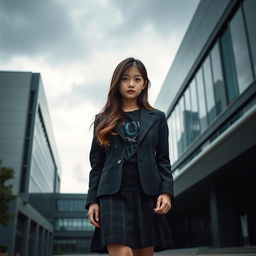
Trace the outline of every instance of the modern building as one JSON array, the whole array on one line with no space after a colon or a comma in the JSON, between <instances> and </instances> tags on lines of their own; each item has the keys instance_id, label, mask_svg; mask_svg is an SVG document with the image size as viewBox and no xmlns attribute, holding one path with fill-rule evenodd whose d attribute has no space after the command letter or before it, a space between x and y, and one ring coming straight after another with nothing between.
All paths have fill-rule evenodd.
<instances>
[{"instance_id":1,"label":"modern building","mask_svg":"<svg viewBox=\"0 0 256 256\"><path fill-rule=\"evenodd\" d=\"M60 189L60 166L47 103L40 74L28 72L12 72L0 71L0 157L3 166L10 167L15 170L15 177L10 182L13 186L13 193L18 196L10 205L12 213L16 215L11 223L5 227L0 227L0 243L8 245L8 251L9 255L18 255L25 256L29 255L46 256L51 255L52 251L53 231L53 226L50 221L52 219L47 219L30 203L30 195L33 193L57 193Z\"/></svg>"},{"instance_id":2,"label":"modern building","mask_svg":"<svg viewBox=\"0 0 256 256\"><path fill-rule=\"evenodd\" d=\"M176 198L173 209L169 216L177 248L205 246L210 247L243 247L256 245L256 206L255 202L256 188L255 184L256 178L256 37L255 29L256 25L256 0L202 0L199 4L168 73L154 106L164 111L168 120L169 130L170 156L175 184Z\"/></svg>"},{"instance_id":3,"label":"modern building","mask_svg":"<svg viewBox=\"0 0 256 256\"><path fill-rule=\"evenodd\" d=\"M81 253L85 253L89 252L90 243L94 228L89 222L84 206L85 199L85 194L67 194L63 193L51 194L43 194L39 193L31 195L31 202L36 209L44 215L47 219L51 219L51 223L53 224L54 232L53 252L56 253L74 254Z\"/></svg>"}]
</instances>

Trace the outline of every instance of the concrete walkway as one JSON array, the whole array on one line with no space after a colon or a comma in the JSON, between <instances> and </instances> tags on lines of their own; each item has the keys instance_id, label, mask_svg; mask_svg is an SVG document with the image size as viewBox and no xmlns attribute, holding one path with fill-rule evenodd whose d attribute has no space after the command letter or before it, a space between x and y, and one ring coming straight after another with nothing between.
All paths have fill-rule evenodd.
<instances>
[{"instance_id":1,"label":"concrete walkway","mask_svg":"<svg viewBox=\"0 0 256 256\"><path fill-rule=\"evenodd\" d=\"M232 253L233 254L199 254L202 256L256 256L256 253L251 253L239 254L241 253L236 254ZM198 255L196 254L191 254L175 253L176 254L172 253L168 254L169 253L159 253L155 252L154 255L155 256L163 256L161 255L168 256L175 256L173 255L180 256L185 256ZM104 256L109 254L80 254L66 255L66 254L63 256Z\"/></svg>"},{"instance_id":2,"label":"concrete walkway","mask_svg":"<svg viewBox=\"0 0 256 256\"><path fill-rule=\"evenodd\" d=\"M188 253L176 252L171 252L165 251L167 252L156 252L155 251L154 256L190 256L194 255L209 256L256 256L256 253L222 253L206 254ZM78 254L66 255L66 254L63 256L105 256L109 254Z\"/></svg>"},{"instance_id":3,"label":"concrete walkway","mask_svg":"<svg viewBox=\"0 0 256 256\"><path fill-rule=\"evenodd\" d=\"M210 256L256 256L256 246L251 246L247 247L243 247L223 248L211 248L207 247L191 248L183 249L165 250L161 252L156 252L155 251L154 256L189 256L193 255ZM64 256L105 256L110 254L108 254L87 253L89 254L75 254L69 255L65 254Z\"/></svg>"}]
</instances>

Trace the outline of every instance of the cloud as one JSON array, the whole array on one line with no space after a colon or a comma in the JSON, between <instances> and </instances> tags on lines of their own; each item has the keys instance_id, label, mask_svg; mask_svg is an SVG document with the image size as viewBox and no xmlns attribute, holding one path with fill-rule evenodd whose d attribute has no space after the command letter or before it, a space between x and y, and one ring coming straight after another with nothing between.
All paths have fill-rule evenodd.
<instances>
[{"instance_id":1,"label":"cloud","mask_svg":"<svg viewBox=\"0 0 256 256\"><path fill-rule=\"evenodd\" d=\"M80 58L83 56L89 56L90 51L84 51L88 46L86 43L85 36L82 37L80 32L76 30L75 24L65 6L56 1L46 0L42 1L38 0L23 0L25 1L13 0L6 1L4 0L0 0L0 16L1 32L0 40L1 52L0 54L1 58L9 59L14 56L43 56L51 61L65 61Z\"/></svg>"},{"instance_id":2,"label":"cloud","mask_svg":"<svg viewBox=\"0 0 256 256\"><path fill-rule=\"evenodd\" d=\"M129 40L135 34L138 39L141 29L146 26L152 26L155 33L161 36L160 40L173 35L178 30L184 30L191 16L189 15L191 11L200 0L180 1L182 0L158 0L160 1L151 0L129 1L129 3L123 1L115 0L113 1L119 10L122 17L122 24L112 31L112 35L113 34L121 35Z\"/></svg>"},{"instance_id":3,"label":"cloud","mask_svg":"<svg viewBox=\"0 0 256 256\"><path fill-rule=\"evenodd\" d=\"M163 40L174 35L178 31L183 31L189 20L191 11L199 0L182 1L180 0L162 0L158 1L152 0L128 1L130 2L115 0L109 1L97 0L78 1L56 0L26 0L22 1L16 0L0 0L0 16L1 30L0 45L2 50L0 56L2 58L8 59L14 56L40 56L46 59L51 63L56 64L60 62L71 62L92 59L99 50L111 50L115 48L125 49L131 43L135 45L140 43L143 35L142 30L148 29L159 36L159 40Z\"/></svg>"},{"instance_id":4,"label":"cloud","mask_svg":"<svg viewBox=\"0 0 256 256\"><path fill-rule=\"evenodd\" d=\"M84 103L85 102L88 104L94 105L95 108L100 109L102 108L105 103L108 91L108 88L102 84L97 83L93 84L90 84L82 83L80 84L73 84L70 91L68 92L61 92L63 93L57 95L53 101L53 105L57 108L61 108L68 111L71 108L79 108L80 104Z\"/></svg>"}]
</instances>

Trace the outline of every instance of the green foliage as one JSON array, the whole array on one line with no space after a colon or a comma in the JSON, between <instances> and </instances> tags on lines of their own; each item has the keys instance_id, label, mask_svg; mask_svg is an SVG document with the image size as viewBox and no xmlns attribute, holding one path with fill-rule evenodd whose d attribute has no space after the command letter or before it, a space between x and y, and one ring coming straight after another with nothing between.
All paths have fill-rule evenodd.
<instances>
[{"instance_id":1,"label":"green foliage","mask_svg":"<svg viewBox=\"0 0 256 256\"><path fill-rule=\"evenodd\" d=\"M8 247L6 247L8 246L4 244L0 244L0 252L2 253L7 252Z\"/></svg>"},{"instance_id":2,"label":"green foliage","mask_svg":"<svg viewBox=\"0 0 256 256\"><path fill-rule=\"evenodd\" d=\"M14 214L9 213L9 202L14 199L17 197L12 193L12 185L5 185L5 182L14 177L14 170L10 168L2 166L2 162L0 159L0 225L6 226L14 217Z\"/></svg>"}]
</instances>

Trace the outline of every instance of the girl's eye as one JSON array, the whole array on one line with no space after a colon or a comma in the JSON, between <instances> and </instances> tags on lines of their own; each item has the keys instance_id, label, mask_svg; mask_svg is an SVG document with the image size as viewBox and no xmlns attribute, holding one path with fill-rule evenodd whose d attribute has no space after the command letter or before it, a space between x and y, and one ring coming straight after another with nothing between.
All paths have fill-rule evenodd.
<instances>
[{"instance_id":1,"label":"girl's eye","mask_svg":"<svg viewBox=\"0 0 256 256\"><path fill-rule=\"evenodd\" d=\"M141 81L141 79L140 78L136 78L136 81Z\"/></svg>"},{"instance_id":2,"label":"girl's eye","mask_svg":"<svg viewBox=\"0 0 256 256\"><path fill-rule=\"evenodd\" d=\"M128 78L126 77L122 77L122 80L126 80Z\"/></svg>"}]
</instances>

